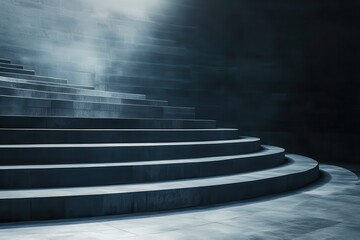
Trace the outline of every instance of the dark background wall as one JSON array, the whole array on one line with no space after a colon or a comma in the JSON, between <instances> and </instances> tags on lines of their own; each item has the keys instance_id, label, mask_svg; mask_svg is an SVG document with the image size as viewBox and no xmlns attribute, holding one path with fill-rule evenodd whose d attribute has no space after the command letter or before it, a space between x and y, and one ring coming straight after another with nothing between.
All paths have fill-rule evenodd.
<instances>
[{"instance_id":1,"label":"dark background wall","mask_svg":"<svg viewBox=\"0 0 360 240\"><path fill-rule=\"evenodd\" d=\"M289 151L307 155L322 161L360 161L357 151L359 128L359 52L359 1L323 0L304 1L266 0L124 0L120 1L112 0L101 1L89 0L4 0L0 9L0 57L9 58L26 65L40 74L68 78L71 83L90 84L104 90L145 93L151 98L168 99L172 105L197 106L197 118L209 118L218 120L218 127L238 127L241 134L261 137L264 143L282 146Z\"/></svg>"},{"instance_id":2,"label":"dark background wall","mask_svg":"<svg viewBox=\"0 0 360 240\"><path fill-rule=\"evenodd\" d=\"M197 1L198 10L194 18L198 25L197 36L188 41L199 52L192 74L198 87L207 89L206 93L195 97L201 116L217 118L220 126L237 127L243 134L259 136L265 143L283 146L289 151L308 155L323 161L347 161L360 162L357 150L360 119L360 109L359 60L360 54L358 44L360 39L359 30L359 1L340 1L336 0L324 1L291 1L277 0L269 1L233 0L221 1Z\"/></svg>"}]
</instances>

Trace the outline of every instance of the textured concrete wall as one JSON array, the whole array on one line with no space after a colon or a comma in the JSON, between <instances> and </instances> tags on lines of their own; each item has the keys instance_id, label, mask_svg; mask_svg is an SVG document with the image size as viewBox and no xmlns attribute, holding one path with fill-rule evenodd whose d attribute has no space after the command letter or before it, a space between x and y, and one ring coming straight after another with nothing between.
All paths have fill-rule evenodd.
<instances>
[{"instance_id":1,"label":"textured concrete wall","mask_svg":"<svg viewBox=\"0 0 360 240\"><path fill-rule=\"evenodd\" d=\"M178 81L182 76L189 77L188 69L176 69L176 66L169 66L165 64L181 63L186 59L186 53L180 43L172 39L180 29L182 33L188 31L180 26L170 25L173 19L179 20L187 14L180 14L189 8L183 1L147 0L106 0L102 1L92 0L5 0L1 2L0 15L0 49L1 57L10 59L26 65L41 75L47 75L68 78L71 83L94 85L98 88L119 91L144 91L144 89L136 89L135 85L154 85L154 81L145 81L151 78L160 78L164 79L173 78ZM173 14L176 9L177 15ZM185 84L181 82L175 84Z\"/></svg>"},{"instance_id":2,"label":"textured concrete wall","mask_svg":"<svg viewBox=\"0 0 360 240\"><path fill-rule=\"evenodd\" d=\"M360 55L357 45L360 39L357 30L359 5L356 1L322 0L304 1L266 0L178 0L108 0L104 1L86 0L4 0L0 9L0 55L28 65L40 74L67 78L73 83L91 84L101 89L130 92L144 93L153 98L169 99L170 103L197 107L197 117L218 119L220 127L238 127L242 133L261 137L266 143L279 145L291 151L315 157L321 161L359 161L356 153L359 116L358 60Z\"/></svg>"},{"instance_id":3,"label":"textured concrete wall","mask_svg":"<svg viewBox=\"0 0 360 240\"><path fill-rule=\"evenodd\" d=\"M229 0L225 3L217 0L196 1L200 10L193 21L198 23L197 37L190 44L200 53L192 74L198 85L209 90L203 95L195 97L203 116L212 116L218 119L221 126L231 126L238 127L242 133L261 137L266 143L277 144L289 150L315 157L321 161L335 160L340 161L360 161L357 152L357 137L359 133L360 88L358 82L360 74L358 66L360 54L358 44L360 39L358 28L360 22L358 13L360 9L358 1L342 1L338 0L324 1L318 0L312 1L256 0Z\"/></svg>"}]
</instances>

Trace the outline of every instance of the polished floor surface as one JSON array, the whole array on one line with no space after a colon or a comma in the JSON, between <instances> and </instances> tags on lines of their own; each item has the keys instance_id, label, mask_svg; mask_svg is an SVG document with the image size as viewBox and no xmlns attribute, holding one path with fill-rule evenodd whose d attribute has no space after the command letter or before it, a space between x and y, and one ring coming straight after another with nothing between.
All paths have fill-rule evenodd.
<instances>
[{"instance_id":1,"label":"polished floor surface","mask_svg":"<svg viewBox=\"0 0 360 240\"><path fill-rule=\"evenodd\" d=\"M314 184L298 191L224 205L219 205L203 208L196 208L178 211L87 219L25 223L7 224L0 224L0 240L24 239L28 240L35 239L47 240L54 239L88 240L97 239L101 240L112 239L206 239L301 239L337 239L356 240L360 239L360 182L357 175L346 169L332 165L321 165L322 173L321 179ZM356 174L360 173L359 169L355 169Z\"/></svg>"}]
</instances>

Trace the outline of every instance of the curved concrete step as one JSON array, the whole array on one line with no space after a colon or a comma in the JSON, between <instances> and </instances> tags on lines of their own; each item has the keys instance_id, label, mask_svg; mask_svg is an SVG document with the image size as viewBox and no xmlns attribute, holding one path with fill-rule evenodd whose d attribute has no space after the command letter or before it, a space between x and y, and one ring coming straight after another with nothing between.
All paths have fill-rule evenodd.
<instances>
[{"instance_id":1,"label":"curved concrete step","mask_svg":"<svg viewBox=\"0 0 360 240\"><path fill-rule=\"evenodd\" d=\"M67 84L67 80L65 79L49 77L46 76L30 75L16 73L4 72L0 72L0 76L5 77L13 78L18 79L27 80L38 81L46 83L58 83Z\"/></svg>"},{"instance_id":2,"label":"curved concrete step","mask_svg":"<svg viewBox=\"0 0 360 240\"><path fill-rule=\"evenodd\" d=\"M317 179L319 174L319 167L317 162L311 159L297 155L288 155L289 163L276 168L249 173L189 180L182 180L154 183L86 187L30 190L6 190L0 191L0 221L16 221L88 217L143 212L157 211L229 202L292 190L309 184Z\"/></svg>"},{"instance_id":3,"label":"curved concrete step","mask_svg":"<svg viewBox=\"0 0 360 240\"><path fill-rule=\"evenodd\" d=\"M28 89L5 87L0 86L0 95L7 96L27 97L32 98L37 98L58 100L73 101L89 102L98 103L124 104L146 105L167 106L169 102L161 100L139 99L130 99L114 97L109 97L86 95L73 94L65 93L61 93Z\"/></svg>"},{"instance_id":4,"label":"curved concrete step","mask_svg":"<svg viewBox=\"0 0 360 240\"><path fill-rule=\"evenodd\" d=\"M7 59L0 59L0 63L11 64L11 61Z\"/></svg>"},{"instance_id":5,"label":"curved concrete step","mask_svg":"<svg viewBox=\"0 0 360 240\"><path fill-rule=\"evenodd\" d=\"M125 143L148 142L172 142L224 140L236 139L239 137L237 129L38 129L0 128L0 144L54 144L61 143L65 144L70 143Z\"/></svg>"},{"instance_id":6,"label":"curved concrete step","mask_svg":"<svg viewBox=\"0 0 360 240\"><path fill-rule=\"evenodd\" d=\"M83 164L53 165L31 165L9 166L0 166L0 189L50 188L69 187L90 186L152 182L207 177L225 175L260 170L275 167L284 162L284 149L270 146L263 146L262 150L256 153L237 155L214 157L156 161L121 163Z\"/></svg>"},{"instance_id":7,"label":"curved concrete step","mask_svg":"<svg viewBox=\"0 0 360 240\"><path fill-rule=\"evenodd\" d=\"M24 69L20 69L10 68L0 67L0 72L14 73L16 74L31 75L35 75L35 71L31 70Z\"/></svg>"},{"instance_id":8,"label":"curved concrete step","mask_svg":"<svg viewBox=\"0 0 360 240\"><path fill-rule=\"evenodd\" d=\"M126 162L143 161L163 160L168 159L179 159L203 157L230 155L236 155L256 152L260 150L260 138L244 137L236 140L204 141L187 142L145 143L108 143L86 144L38 144L16 145L0 145L0 165L17 165L50 164L96 163Z\"/></svg>"},{"instance_id":9,"label":"curved concrete step","mask_svg":"<svg viewBox=\"0 0 360 240\"><path fill-rule=\"evenodd\" d=\"M56 85L37 83L26 82L16 79L0 77L0 86L7 87L27 89L42 91L53 92L64 93L84 95L100 96L109 97L114 97L134 99L144 99L146 98L144 94L128 93L105 91L89 89L77 88L78 85L74 85L77 87L72 87L72 85Z\"/></svg>"},{"instance_id":10,"label":"curved concrete step","mask_svg":"<svg viewBox=\"0 0 360 240\"><path fill-rule=\"evenodd\" d=\"M123 104L101 103L74 101L33 98L10 96L0 96L0 103L3 107L0 110L0 115L11 115L34 116L64 116L87 117L93 117L100 116L105 118L108 117L128 117L151 118L168 118L191 119L195 118L195 112L194 108L186 107L163 106L147 105Z\"/></svg>"},{"instance_id":11,"label":"curved concrete step","mask_svg":"<svg viewBox=\"0 0 360 240\"><path fill-rule=\"evenodd\" d=\"M8 63L1 63L0 61L0 68L10 68L19 69L23 69L23 65L20 65Z\"/></svg>"},{"instance_id":12,"label":"curved concrete step","mask_svg":"<svg viewBox=\"0 0 360 240\"><path fill-rule=\"evenodd\" d=\"M77 85L64 83L51 82L35 80L31 80L18 78L12 77L0 77L0 81L3 82L22 83L28 84L43 85L51 86L64 87L76 88L83 89L94 90L94 87L90 86L81 85ZM1 83L1 85L5 85L6 87L6 83Z\"/></svg>"},{"instance_id":13,"label":"curved concrete step","mask_svg":"<svg viewBox=\"0 0 360 240\"><path fill-rule=\"evenodd\" d=\"M190 119L162 119L156 118L152 119L130 118L104 118L98 117L94 118L66 117L42 116L9 116L0 115L0 126L3 128L33 128L56 129L64 129L68 128L79 129L88 129L92 128L103 129L152 129L152 128L159 129L211 129L216 127L216 120Z\"/></svg>"}]
</instances>

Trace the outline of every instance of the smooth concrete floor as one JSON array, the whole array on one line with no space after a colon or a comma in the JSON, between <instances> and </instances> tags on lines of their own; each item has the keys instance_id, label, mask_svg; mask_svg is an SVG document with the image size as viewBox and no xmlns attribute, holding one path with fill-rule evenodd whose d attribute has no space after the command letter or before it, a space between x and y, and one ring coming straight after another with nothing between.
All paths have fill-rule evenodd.
<instances>
[{"instance_id":1,"label":"smooth concrete floor","mask_svg":"<svg viewBox=\"0 0 360 240\"><path fill-rule=\"evenodd\" d=\"M321 165L322 173L321 179L312 185L297 191L228 204L166 212L86 219L26 223L6 224L0 224L0 240L24 239L28 240L35 239L47 240L54 239L88 240L99 239L103 240L112 239L207 239L264 239L268 240L277 239L333 239L360 240L360 183L356 174L345 169L331 165Z\"/></svg>"}]
</instances>

